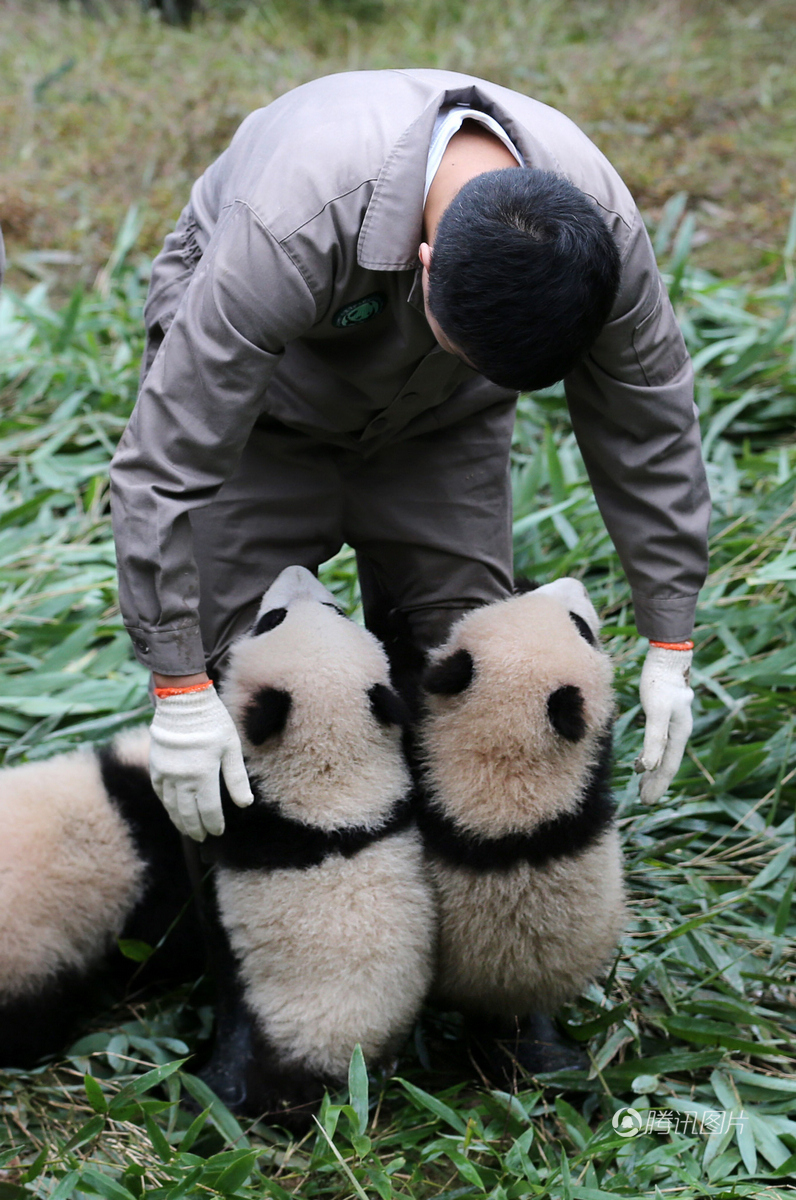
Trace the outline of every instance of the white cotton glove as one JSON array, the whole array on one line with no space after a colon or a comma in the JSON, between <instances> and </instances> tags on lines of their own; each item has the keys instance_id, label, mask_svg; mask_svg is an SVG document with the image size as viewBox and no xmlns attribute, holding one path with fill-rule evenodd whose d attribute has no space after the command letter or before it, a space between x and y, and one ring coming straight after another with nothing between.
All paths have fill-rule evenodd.
<instances>
[{"instance_id":1,"label":"white cotton glove","mask_svg":"<svg viewBox=\"0 0 796 1200\"><path fill-rule=\"evenodd\" d=\"M157 699L155 714L151 725L150 772L153 788L163 803L172 821L180 832L200 842L208 835L221 835L224 829L219 780L220 767L231 798L240 807L248 806L253 800L243 759L239 736L231 717L214 689L211 685L207 689Z\"/></svg>"},{"instance_id":2,"label":"white cotton glove","mask_svg":"<svg viewBox=\"0 0 796 1200\"><path fill-rule=\"evenodd\" d=\"M635 765L636 772L644 772L640 787L641 800L645 803L655 802L664 794L672 781L680 765L693 722L691 708L694 693L689 685L692 651L671 649L650 644L642 670L639 691L646 722L643 750Z\"/></svg>"}]
</instances>

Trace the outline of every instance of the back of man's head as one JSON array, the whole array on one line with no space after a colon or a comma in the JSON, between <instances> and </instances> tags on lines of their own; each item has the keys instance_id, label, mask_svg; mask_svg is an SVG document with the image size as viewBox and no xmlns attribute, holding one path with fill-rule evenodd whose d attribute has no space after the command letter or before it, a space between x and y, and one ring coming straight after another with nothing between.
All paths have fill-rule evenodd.
<instances>
[{"instance_id":1,"label":"back of man's head","mask_svg":"<svg viewBox=\"0 0 796 1200\"><path fill-rule=\"evenodd\" d=\"M435 234L429 278L429 308L447 337L484 376L499 384L517 390L542 389L563 378L592 345L609 314L619 286L620 262L617 247L596 205L569 181L550 172L524 168L489 171L468 181L443 214Z\"/></svg>"}]
</instances>

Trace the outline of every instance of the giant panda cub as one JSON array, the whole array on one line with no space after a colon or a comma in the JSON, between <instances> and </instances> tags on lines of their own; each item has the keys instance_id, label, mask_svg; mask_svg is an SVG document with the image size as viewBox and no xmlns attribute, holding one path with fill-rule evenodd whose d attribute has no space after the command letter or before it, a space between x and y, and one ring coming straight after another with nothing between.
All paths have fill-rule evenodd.
<instances>
[{"instance_id":1,"label":"giant panda cub","mask_svg":"<svg viewBox=\"0 0 796 1200\"><path fill-rule=\"evenodd\" d=\"M217 912L229 941L254 1033L245 1055L233 1107L296 1125L324 1093L345 1080L353 1048L360 1042L367 1062L374 1065L394 1052L410 1030L431 981L435 914L432 891L424 869L422 844L414 820L411 778L401 749L405 708L391 687L386 654L374 636L344 616L328 591L303 567L284 570L265 595L250 636L240 639L231 651L221 693L239 731L255 802L242 809L225 800L225 832L207 840L205 854L214 860ZM239 1021L203 1075L224 1094L225 1056L241 1045Z\"/></svg>"},{"instance_id":2,"label":"giant panda cub","mask_svg":"<svg viewBox=\"0 0 796 1200\"><path fill-rule=\"evenodd\" d=\"M469 613L455 625L446 644L434 652L424 678L427 708L420 730L420 751L425 797L421 823L440 908L439 948L434 990L441 1003L506 1029L536 1026L537 1014L551 1013L576 995L613 954L624 920L622 865L609 784L613 700L611 663L598 644L598 618L581 583L564 579ZM533 1051L533 1031L519 1061L531 1070L551 1069L565 1063Z\"/></svg>"},{"instance_id":3,"label":"giant panda cub","mask_svg":"<svg viewBox=\"0 0 796 1200\"><path fill-rule=\"evenodd\" d=\"M181 840L151 786L148 771L149 731L142 729L121 734L106 748L82 750L0 771L0 1066L29 1066L45 1054L62 1050L77 1017L94 1007L99 984L127 982L179 981L196 977L203 967L202 943L182 854ZM122 956L116 944L119 937L143 941L154 947L163 943L144 967Z\"/></svg>"}]
</instances>

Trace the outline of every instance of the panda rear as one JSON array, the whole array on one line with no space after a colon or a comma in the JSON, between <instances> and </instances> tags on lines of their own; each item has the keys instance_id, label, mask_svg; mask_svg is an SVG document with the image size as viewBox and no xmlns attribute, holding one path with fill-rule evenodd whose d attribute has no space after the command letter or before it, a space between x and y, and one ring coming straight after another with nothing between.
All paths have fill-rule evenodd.
<instances>
[{"instance_id":1,"label":"panda rear","mask_svg":"<svg viewBox=\"0 0 796 1200\"><path fill-rule=\"evenodd\" d=\"M202 969L204 956L178 835L152 789L147 771L148 733L144 729L121 734L106 748L83 750L0 771L0 1066L30 1066L43 1055L63 1049L76 1022L95 1007L99 983L109 983L117 989L135 975L136 986L155 980L177 982L194 978ZM142 941L153 947L165 943L144 967L122 956L116 946L120 938Z\"/></svg>"}]
</instances>

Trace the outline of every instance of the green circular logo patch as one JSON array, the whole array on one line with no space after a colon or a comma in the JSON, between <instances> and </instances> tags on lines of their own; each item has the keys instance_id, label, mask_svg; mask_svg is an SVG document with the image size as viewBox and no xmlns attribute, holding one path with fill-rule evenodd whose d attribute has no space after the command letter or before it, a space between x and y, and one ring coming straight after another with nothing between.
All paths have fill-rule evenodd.
<instances>
[{"instance_id":1,"label":"green circular logo patch","mask_svg":"<svg viewBox=\"0 0 796 1200\"><path fill-rule=\"evenodd\" d=\"M344 328L360 324L380 314L386 306L386 298L384 294L377 292L350 303L339 309L332 319L333 326L337 328Z\"/></svg>"}]
</instances>

